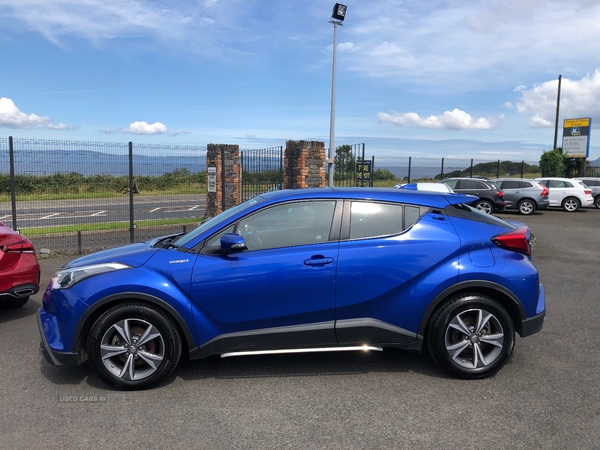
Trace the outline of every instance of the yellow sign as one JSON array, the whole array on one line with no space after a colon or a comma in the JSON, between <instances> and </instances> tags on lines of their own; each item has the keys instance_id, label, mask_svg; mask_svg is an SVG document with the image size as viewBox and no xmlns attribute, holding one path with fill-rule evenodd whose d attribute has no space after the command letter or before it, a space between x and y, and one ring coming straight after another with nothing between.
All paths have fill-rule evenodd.
<instances>
[{"instance_id":1,"label":"yellow sign","mask_svg":"<svg viewBox=\"0 0 600 450\"><path fill-rule=\"evenodd\" d=\"M564 128L579 127L586 127L590 125L590 118L583 118L579 119L568 119L564 120Z\"/></svg>"}]
</instances>

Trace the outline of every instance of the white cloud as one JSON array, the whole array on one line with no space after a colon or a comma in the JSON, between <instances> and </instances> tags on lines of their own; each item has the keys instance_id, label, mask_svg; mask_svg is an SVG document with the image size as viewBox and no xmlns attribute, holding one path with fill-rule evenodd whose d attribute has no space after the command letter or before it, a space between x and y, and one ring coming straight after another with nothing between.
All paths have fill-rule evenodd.
<instances>
[{"instance_id":1,"label":"white cloud","mask_svg":"<svg viewBox=\"0 0 600 450\"><path fill-rule=\"evenodd\" d=\"M125 133L138 134L163 134L168 132L167 128L163 123L157 122L150 124L144 121L135 121L127 128L121 131Z\"/></svg>"},{"instance_id":2,"label":"white cloud","mask_svg":"<svg viewBox=\"0 0 600 450\"><path fill-rule=\"evenodd\" d=\"M168 132L168 128L164 124L157 122L150 124L144 121L137 121L132 123L126 128L106 128L100 131L103 133L108 134L118 133L154 135L155 134L164 134ZM188 132L175 131L170 134L171 137L177 136L179 134L188 134Z\"/></svg>"},{"instance_id":3,"label":"white cloud","mask_svg":"<svg viewBox=\"0 0 600 450\"><path fill-rule=\"evenodd\" d=\"M441 115L435 116L421 117L416 113L411 112L402 114L398 113L389 114L380 112L378 116L380 123L384 123L388 122L402 127L413 128L423 128L437 130L488 130L494 128L497 120L482 118L474 118L469 114L464 111L455 108L454 110L445 112Z\"/></svg>"},{"instance_id":4,"label":"white cloud","mask_svg":"<svg viewBox=\"0 0 600 450\"><path fill-rule=\"evenodd\" d=\"M536 115L532 117L529 126L531 128L544 128L553 127L554 123L554 122L543 118L537 114Z\"/></svg>"},{"instance_id":5,"label":"white cloud","mask_svg":"<svg viewBox=\"0 0 600 450\"><path fill-rule=\"evenodd\" d=\"M600 69L596 69L593 74L589 74L579 80L573 80L566 78L562 78L561 83L560 108L560 119L587 117L600 117ZM516 106L518 112L522 114L533 114L530 127L536 128L553 126L555 121L558 91L558 79L545 82L530 89L520 90L521 97ZM600 125L592 121L593 126Z\"/></svg>"},{"instance_id":6,"label":"white cloud","mask_svg":"<svg viewBox=\"0 0 600 450\"><path fill-rule=\"evenodd\" d=\"M51 123L51 119L46 116L39 116L35 114L28 114L21 112L12 100L8 98L2 97L0 100L0 127L15 129L38 129L61 130L76 130L81 127L66 125L61 123L57 125Z\"/></svg>"}]
</instances>

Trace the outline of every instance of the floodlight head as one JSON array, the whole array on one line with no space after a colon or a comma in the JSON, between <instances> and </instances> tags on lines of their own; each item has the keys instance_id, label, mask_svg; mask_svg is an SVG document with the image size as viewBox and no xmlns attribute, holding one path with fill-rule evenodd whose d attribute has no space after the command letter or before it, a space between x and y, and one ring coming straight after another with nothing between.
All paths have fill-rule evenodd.
<instances>
[{"instance_id":1,"label":"floodlight head","mask_svg":"<svg viewBox=\"0 0 600 450\"><path fill-rule=\"evenodd\" d=\"M341 4L337 3L334 5L333 12L331 18L338 21L342 22L345 18L347 7L348 6Z\"/></svg>"}]
</instances>

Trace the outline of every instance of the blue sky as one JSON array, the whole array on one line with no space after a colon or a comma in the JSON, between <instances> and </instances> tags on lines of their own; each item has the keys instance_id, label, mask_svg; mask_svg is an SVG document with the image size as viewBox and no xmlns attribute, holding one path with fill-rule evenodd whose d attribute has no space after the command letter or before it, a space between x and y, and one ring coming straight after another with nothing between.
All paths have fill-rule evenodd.
<instances>
[{"instance_id":1,"label":"blue sky","mask_svg":"<svg viewBox=\"0 0 600 450\"><path fill-rule=\"evenodd\" d=\"M238 144L244 149L284 145L287 139L321 140L329 145L333 27L328 21L335 2L320 0L0 0L0 136L93 141L195 144L219 143ZM347 17L337 33L336 145L366 142L367 153L379 159L402 160L409 156L537 161L544 150L552 149L559 75L563 75L558 139L561 144L563 119L591 116L594 127L600 127L600 0L361 0L347 0ZM590 159L600 158L600 129L591 131Z\"/></svg>"}]
</instances>

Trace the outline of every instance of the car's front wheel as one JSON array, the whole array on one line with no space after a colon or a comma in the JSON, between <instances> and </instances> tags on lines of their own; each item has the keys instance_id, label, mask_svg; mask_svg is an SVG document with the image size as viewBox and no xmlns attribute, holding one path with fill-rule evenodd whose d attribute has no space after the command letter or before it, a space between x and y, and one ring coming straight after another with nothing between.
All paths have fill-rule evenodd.
<instances>
[{"instance_id":1,"label":"car's front wheel","mask_svg":"<svg viewBox=\"0 0 600 450\"><path fill-rule=\"evenodd\" d=\"M159 383L171 374L177 365L182 352L180 335L172 319L161 310L142 304L128 302L113 307L100 316L91 329L87 345L87 350L92 368L104 380L119 388L143 388Z\"/></svg>"},{"instance_id":2,"label":"car's front wheel","mask_svg":"<svg viewBox=\"0 0 600 450\"><path fill-rule=\"evenodd\" d=\"M517 208L519 213L523 215L530 215L534 213L536 209L536 205L532 200L528 199L523 199L518 203Z\"/></svg>"},{"instance_id":3,"label":"car's front wheel","mask_svg":"<svg viewBox=\"0 0 600 450\"><path fill-rule=\"evenodd\" d=\"M475 205L476 208L481 211L488 214L492 214L493 212L493 206L489 201L485 200L479 200Z\"/></svg>"},{"instance_id":4,"label":"car's front wheel","mask_svg":"<svg viewBox=\"0 0 600 450\"><path fill-rule=\"evenodd\" d=\"M426 338L427 349L437 364L455 377L468 379L483 378L494 374L504 366L512 354L515 340L515 332L513 323L507 312L499 303L488 297L480 295L466 295L454 299L447 303L435 313L430 322Z\"/></svg>"},{"instance_id":5,"label":"car's front wheel","mask_svg":"<svg viewBox=\"0 0 600 450\"><path fill-rule=\"evenodd\" d=\"M570 212L575 212L579 210L580 206L580 202L577 198L573 197L569 197L565 199L564 198L562 205L562 207L565 211Z\"/></svg>"}]
</instances>

